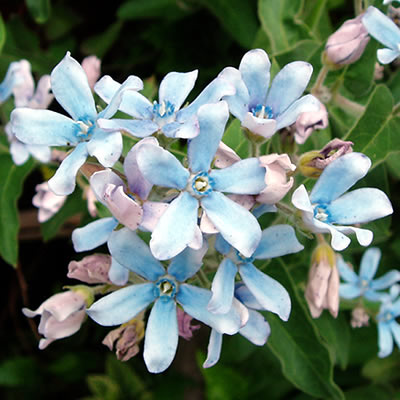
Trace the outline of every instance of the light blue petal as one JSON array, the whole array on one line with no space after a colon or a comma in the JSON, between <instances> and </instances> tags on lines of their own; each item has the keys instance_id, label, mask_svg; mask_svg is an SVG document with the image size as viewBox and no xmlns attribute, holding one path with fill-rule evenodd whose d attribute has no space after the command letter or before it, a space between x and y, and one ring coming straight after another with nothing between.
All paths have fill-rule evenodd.
<instances>
[{"instance_id":1,"label":"light blue petal","mask_svg":"<svg viewBox=\"0 0 400 400\"><path fill-rule=\"evenodd\" d=\"M235 88L236 92L234 95L224 96L221 100L225 100L228 104L230 112L238 119L242 121L249 110L249 102L250 98L248 88L247 88L240 72L238 69L231 67L225 67L218 76L222 77L232 84Z\"/></svg>"},{"instance_id":2,"label":"light blue petal","mask_svg":"<svg viewBox=\"0 0 400 400\"><path fill-rule=\"evenodd\" d=\"M364 280L371 281L375 275L381 258L381 253L380 249L376 247L373 247L366 250L361 258L359 275L360 279Z\"/></svg>"},{"instance_id":3,"label":"light blue petal","mask_svg":"<svg viewBox=\"0 0 400 400\"><path fill-rule=\"evenodd\" d=\"M375 290L380 290L385 289L390 287L395 283L400 281L400 271L396 270L390 270L382 276L378 278L371 282L371 288Z\"/></svg>"},{"instance_id":4,"label":"light blue petal","mask_svg":"<svg viewBox=\"0 0 400 400\"><path fill-rule=\"evenodd\" d=\"M143 83L140 78L132 75L125 80L112 97L107 107L99 113L98 118L102 118L107 119L112 117L118 110L122 101L122 99L126 91L135 91L143 89Z\"/></svg>"},{"instance_id":5,"label":"light blue petal","mask_svg":"<svg viewBox=\"0 0 400 400\"><path fill-rule=\"evenodd\" d=\"M235 291L235 297L245 305L246 307L257 310L262 310L263 308L257 300L249 289L243 282L240 282L236 284Z\"/></svg>"},{"instance_id":6,"label":"light blue petal","mask_svg":"<svg viewBox=\"0 0 400 400\"><path fill-rule=\"evenodd\" d=\"M178 327L176 305L173 299L169 297L168 301L158 299L155 303L151 311L147 322L145 335L143 357L149 372L156 373L160 373L167 369L174 359L178 343Z\"/></svg>"},{"instance_id":7,"label":"light blue petal","mask_svg":"<svg viewBox=\"0 0 400 400\"><path fill-rule=\"evenodd\" d=\"M13 91L14 85L19 84L18 79L19 79L20 63L21 62L11 62L7 70L6 75L3 81L0 85L0 103L1 103L7 100L11 95Z\"/></svg>"},{"instance_id":8,"label":"light blue petal","mask_svg":"<svg viewBox=\"0 0 400 400\"><path fill-rule=\"evenodd\" d=\"M346 193L332 202L327 208L327 210L330 215L330 220L338 224L349 225L368 222L384 217L392 213L393 209L389 199L383 191L375 188L362 188Z\"/></svg>"},{"instance_id":9,"label":"light blue petal","mask_svg":"<svg viewBox=\"0 0 400 400\"><path fill-rule=\"evenodd\" d=\"M214 181L214 190L237 194L251 194L255 195L260 193L266 186L265 181L266 168L261 166L258 158L246 158L248 159L241 160L226 168L213 170L210 174Z\"/></svg>"},{"instance_id":10,"label":"light blue petal","mask_svg":"<svg viewBox=\"0 0 400 400\"><path fill-rule=\"evenodd\" d=\"M28 150L28 146L17 139L15 139L11 141L9 149L13 162L17 165L21 165L25 163L28 159L30 155Z\"/></svg>"},{"instance_id":11,"label":"light blue petal","mask_svg":"<svg viewBox=\"0 0 400 400\"><path fill-rule=\"evenodd\" d=\"M358 282L359 281L359 277L358 276L343 259L341 255L337 255L336 260L336 264L341 278L348 282L348 283L352 283L354 284Z\"/></svg>"},{"instance_id":12,"label":"light blue petal","mask_svg":"<svg viewBox=\"0 0 400 400\"><path fill-rule=\"evenodd\" d=\"M258 218L266 213L273 212L277 212L277 208L275 205L265 204L260 204L262 205L257 206L252 210L252 214L257 218Z\"/></svg>"},{"instance_id":13,"label":"light blue petal","mask_svg":"<svg viewBox=\"0 0 400 400\"><path fill-rule=\"evenodd\" d=\"M145 283L141 284L133 285L123 288L103 297L97 301L87 310L87 314L95 321L101 325L106 326L118 325L127 322L133 318L155 300L154 289L154 283Z\"/></svg>"},{"instance_id":14,"label":"light blue petal","mask_svg":"<svg viewBox=\"0 0 400 400\"><path fill-rule=\"evenodd\" d=\"M198 135L199 131L199 126L197 118L195 116L182 123L180 123L175 121L171 123L165 125L160 129L167 137L176 138L191 139Z\"/></svg>"},{"instance_id":15,"label":"light blue petal","mask_svg":"<svg viewBox=\"0 0 400 400\"><path fill-rule=\"evenodd\" d=\"M34 158L42 163L47 163L51 161L51 152L52 154L50 147L43 145L37 145L30 144L26 145L27 149L29 152Z\"/></svg>"},{"instance_id":16,"label":"light blue petal","mask_svg":"<svg viewBox=\"0 0 400 400\"><path fill-rule=\"evenodd\" d=\"M98 247L107 242L111 234L118 224L118 221L114 218L110 217L108 218L102 218L92 222L81 228L76 228L72 233L72 241L76 252L88 251Z\"/></svg>"},{"instance_id":17,"label":"light blue petal","mask_svg":"<svg viewBox=\"0 0 400 400\"><path fill-rule=\"evenodd\" d=\"M118 160L121 155L123 146L122 137L121 132L107 132L101 129L96 129L91 140L87 144L87 149L90 155L96 157L101 164L105 167L112 167Z\"/></svg>"},{"instance_id":18,"label":"light blue petal","mask_svg":"<svg viewBox=\"0 0 400 400\"><path fill-rule=\"evenodd\" d=\"M272 110L273 114L275 118L282 113L294 102L302 95L307 86L312 74L313 69L311 64L301 61L296 61L288 64L280 70L273 80L269 91L267 97L265 105L269 106Z\"/></svg>"},{"instance_id":19,"label":"light blue petal","mask_svg":"<svg viewBox=\"0 0 400 400\"><path fill-rule=\"evenodd\" d=\"M203 364L203 368L209 368L215 365L219 360L221 352L223 337L223 335L214 329L211 329L211 331L208 345L207 358Z\"/></svg>"},{"instance_id":20,"label":"light blue petal","mask_svg":"<svg viewBox=\"0 0 400 400\"><path fill-rule=\"evenodd\" d=\"M160 105L163 101L167 101L174 105L176 111L180 108L187 97L193 88L198 75L198 69L187 73L171 72L166 75L161 82L159 88L159 101Z\"/></svg>"},{"instance_id":21,"label":"light blue petal","mask_svg":"<svg viewBox=\"0 0 400 400\"><path fill-rule=\"evenodd\" d=\"M339 291L340 298L341 297L347 299L353 299L358 297L361 296L361 289L359 285L355 283L343 283L345 284L340 284Z\"/></svg>"},{"instance_id":22,"label":"light blue petal","mask_svg":"<svg viewBox=\"0 0 400 400\"><path fill-rule=\"evenodd\" d=\"M369 34L381 43L390 48L396 50L398 49L398 45L400 42L400 30L398 27L391 19L376 8L370 5L365 13L362 18L362 22Z\"/></svg>"},{"instance_id":23,"label":"light blue petal","mask_svg":"<svg viewBox=\"0 0 400 400\"><path fill-rule=\"evenodd\" d=\"M221 193L215 191L206 196L201 199L201 205L208 217L227 242L229 243L246 257L250 257L256 249L261 238L261 229L257 220L250 212Z\"/></svg>"},{"instance_id":24,"label":"light blue petal","mask_svg":"<svg viewBox=\"0 0 400 400\"><path fill-rule=\"evenodd\" d=\"M265 310L270 311L277 314L282 320L287 321L289 317L291 309L291 301L288 293L284 287L279 282L258 270L252 263L239 265L239 272L244 282L260 304Z\"/></svg>"},{"instance_id":25,"label":"light blue petal","mask_svg":"<svg viewBox=\"0 0 400 400\"><path fill-rule=\"evenodd\" d=\"M235 89L232 84L222 77L217 77L210 83L206 87L196 98L192 103L178 111L176 115L176 120L179 122L186 122L196 114L202 105L217 103L223 96L232 95L235 93Z\"/></svg>"},{"instance_id":26,"label":"light blue petal","mask_svg":"<svg viewBox=\"0 0 400 400\"><path fill-rule=\"evenodd\" d=\"M399 50L395 50L384 48L386 49L378 49L377 51L377 55L378 61L382 64L388 64L390 63L398 57L400 56L400 52Z\"/></svg>"},{"instance_id":27,"label":"light blue petal","mask_svg":"<svg viewBox=\"0 0 400 400\"><path fill-rule=\"evenodd\" d=\"M168 268L168 273L176 278L180 282L184 282L189 278L195 275L202 265L203 263L203 258L208 249L207 242L208 241L204 241L202 246L199 250L195 250L189 247L188 247L172 259L172 260Z\"/></svg>"},{"instance_id":28,"label":"light blue petal","mask_svg":"<svg viewBox=\"0 0 400 400\"><path fill-rule=\"evenodd\" d=\"M215 249L220 253L224 255L227 255L230 251L232 247L231 246L223 237L221 234L217 234L216 236L215 245Z\"/></svg>"},{"instance_id":29,"label":"light blue petal","mask_svg":"<svg viewBox=\"0 0 400 400\"><path fill-rule=\"evenodd\" d=\"M277 124L276 127L277 130L287 127L295 123L299 115L304 112L316 112L320 109L321 103L317 98L309 94L302 97L291 104L284 112L277 116L276 121Z\"/></svg>"},{"instance_id":30,"label":"light blue petal","mask_svg":"<svg viewBox=\"0 0 400 400\"><path fill-rule=\"evenodd\" d=\"M242 121L242 126L257 135L262 137L266 139L270 138L276 131L276 123L275 119L267 119L255 116L252 113L248 112L244 117Z\"/></svg>"},{"instance_id":31,"label":"light blue petal","mask_svg":"<svg viewBox=\"0 0 400 400\"><path fill-rule=\"evenodd\" d=\"M190 169L193 173L203 171L207 172L218 148L224 132L226 123L229 117L229 112L227 102L223 101L213 104L207 104L201 107L197 113L200 129L199 135L189 141L187 150L189 165Z\"/></svg>"},{"instance_id":32,"label":"light blue petal","mask_svg":"<svg viewBox=\"0 0 400 400\"><path fill-rule=\"evenodd\" d=\"M55 146L77 145L80 141L78 134L81 130L80 125L71 119L61 114L48 110L39 110L27 108L16 108L11 114L11 129L13 134L21 141L28 144Z\"/></svg>"},{"instance_id":33,"label":"light blue petal","mask_svg":"<svg viewBox=\"0 0 400 400\"><path fill-rule=\"evenodd\" d=\"M392 353L393 349L393 339L391 331L389 324L385 323L378 323L378 344L379 350L378 357L382 358L386 357Z\"/></svg>"},{"instance_id":34,"label":"light blue petal","mask_svg":"<svg viewBox=\"0 0 400 400\"><path fill-rule=\"evenodd\" d=\"M167 187L182 189L186 187L187 182L190 175L188 171L184 168L177 158L167 151L162 148L161 147L149 144L145 144L137 151L137 162L140 170L145 178L150 182L156 185Z\"/></svg>"},{"instance_id":35,"label":"light blue petal","mask_svg":"<svg viewBox=\"0 0 400 400\"><path fill-rule=\"evenodd\" d=\"M63 59L53 70L51 74L51 88L58 102L69 114L75 121L90 122L94 122L97 117L97 113L94 100L88 81L86 73L78 62L70 56L70 51L66 55Z\"/></svg>"},{"instance_id":36,"label":"light blue petal","mask_svg":"<svg viewBox=\"0 0 400 400\"><path fill-rule=\"evenodd\" d=\"M393 314L395 318L399 317L400 315L400 298L392 304L390 308L390 310Z\"/></svg>"},{"instance_id":37,"label":"light blue petal","mask_svg":"<svg viewBox=\"0 0 400 400\"><path fill-rule=\"evenodd\" d=\"M160 218L158 223L153 231L150 243L150 247L152 252L155 257L161 260L169 259L175 256L185 249L191 243L195 236L198 216L198 200L193 197L187 192L182 192L177 198L172 201L167 209Z\"/></svg>"},{"instance_id":38,"label":"light blue petal","mask_svg":"<svg viewBox=\"0 0 400 400\"><path fill-rule=\"evenodd\" d=\"M156 281L161 276L165 274L165 270L159 261L155 259L146 243L134 232L127 228L123 228L116 231L114 231L108 241L108 247L113 258L114 258L123 266L150 281Z\"/></svg>"},{"instance_id":39,"label":"light blue petal","mask_svg":"<svg viewBox=\"0 0 400 400\"><path fill-rule=\"evenodd\" d=\"M224 314L228 312L232 306L232 302L234 293L235 279L237 272L237 268L233 261L225 257L219 266L215 275L213 279L211 290L212 292L212 296L209 303L207 307L210 312L220 314Z\"/></svg>"},{"instance_id":40,"label":"light blue petal","mask_svg":"<svg viewBox=\"0 0 400 400\"><path fill-rule=\"evenodd\" d=\"M268 259L282 256L298 252L304 249L304 246L299 243L295 234L295 230L290 225L275 225L263 230L261 239L257 248L253 255L257 259Z\"/></svg>"},{"instance_id":41,"label":"light blue petal","mask_svg":"<svg viewBox=\"0 0 400 400\"><path fill-rule=\"evenodd\" d=\"M97 201L101 202L105 207L107 203L104 200L104 194L107 186L110 184L117 186L124 186L124 183L120 177L114 172L108 168L96 172L91 175L90 180L90 185L92 190L96 197Z\"/></svg>"},{"instance_id":42,"label":"light blue petal","mask_svg":"<svg viewBox=\"0 0 400 400\"><path fill-rule=\"evenodd\" d=\"M110 120L104 119L100 119L97 121L100 128L106 131L125 131L133 136L141 138L149 136L158 131L159 127L156 123L150 120L145 120L119 119L118 118Z\"/></svg>"},{"instance_id":43,"label":"light blue petal","mask_svg":"<svg viewBox=\"0 0 400 400\"><path fill-rule=\"evenodd\" d=\"M142 119L153 119L153 105L145 96L135 91L125 91L119 109L123 112L135 118ZM112 98L121 86L121 84L112 79L110 76L106 75L99 80L95 85L94 89L101 99L108 103L110 102Z\"/></svg>"},{"instance_id":44,"label":"light blue petal","mask_svg":"<svg viewBox=\"0 0 400 400\"><path fill-rule=\"evenodd\" d=\"M126 284L128 280L130 270L118 263L116 259L112 257L112 260L110 268L108 274L108 276L111 282L116 285L120 285L121 286Z\"/></svg>"},{"instance_id":45,"label":"light blue petal","mask_svg":"<svg viewBox=\"0 0 400 400\"><path fill-rule=\"evenodd\" d=\"M254 49L247 52L242 59L240 63L239 70L248 90L250 96L249 109L258 105L264 105L270 81L270 70L271 64L267 54L263 49Z\"/></svg>"},{"instance_id":46,"label":"light blue petal","mask_svg":"<svg viewBox=\"0 0 400 400\"><path fill-rule=\"evenodd\" d=\"M400 325L394 320L390 322L390 326L392 333L394 339L398 347L400 348Z\"/></svg>"},{"instance_id":47,"label":"light blue petal","mask_svg":"<svg viewBox=\"0 0 400 400\"><path fill-rule=\"evenodd\" d=\"M242 324L242 316L234 306L227 314L213 314L207 310L207 306L211 297L211 292L205 289L186 284L181 284L176 297L177 300L182 306L185 312L194 318L215 329L220 333L233 334L237 333Z\"/></svg>"},{"instance_id":48,"label":"light blue petal","mask_svg":"<svg viewBox=\"0 0 400 400\"><path fill-rule=\"evenodd\" d=\"M262 314L258 312L253 310L249 310L249 319L245 326L240 329L239 333L254 344L258 346L262 346L266 343L271 332L271 329L269 324L265 319Z\"/></svg>"},{"instance_id":49,"label":"light blue petal","mask_svg":"<svg viewBox=\"0 0 400 400\"><path fill-rule=\"evenodd\" d=\"M329 203L337 198L345 192L359 180L365 176L371 165L371 160L362 153L352 152L337 159L326 167L317 181L312 190L310 196L311 203Z\"/></svg>"},{"instance_id":50,"label":"light blue petal","mask_svg":"<svg viewBox=\"0 0 400 400\"><path fill-rule=\"evenodd\" d=\"M74 150L64 159L57 170L55 174L48 182L50 188L55 194L60 195L66 195L71 194L74 190L76 185L75 180L79 169L85 162L88 156L88 154L85 141L78 144Z\"/></svg>"}]
</instances>

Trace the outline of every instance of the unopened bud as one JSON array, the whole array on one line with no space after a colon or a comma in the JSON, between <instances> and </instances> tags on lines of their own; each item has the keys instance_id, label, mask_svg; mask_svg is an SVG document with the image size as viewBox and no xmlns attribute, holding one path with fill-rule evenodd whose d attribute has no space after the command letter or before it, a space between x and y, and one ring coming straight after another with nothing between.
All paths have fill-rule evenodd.
<instances>
[{"instance_id":1,"label":"unopened bud","mask_svg":"<svg viewBox=\"0 0 400 400\"><path fill-rule=\"evenodd\" d=\"M81 261L71 261L68 266L68 273L66 277L79 280L83 282L91 284L102 283L111 283L108 278L108 274L111 264L111 256L104 254L95 254L84 257Z\"/></svg>"},{"instance_id":2,"label":"unopened bud","mask_svg":"<svg viewBox=\"0 0 400 400\"><path fill-rule=\"evenodd\" d=\"M354 328L358 328L366 326L370 325L369 324L369 316L363 307L357 307L353 309L352 313L351 326Z\"/></svg>"},{"instance_id":3,"label":"unopened bud","mask_svg":"<svg viewBox=\"0 0 400 400\"><path fill-rule=\"evenodd\" d=\"M357 61L361 57L370 38L366 29L362 23L362 15L360 15L355 18L348 20L342 24L340 28L330 36L325 47L325 57L328 62L335 65L342 65L351 64Z\"/></svg>"}]
</instances>

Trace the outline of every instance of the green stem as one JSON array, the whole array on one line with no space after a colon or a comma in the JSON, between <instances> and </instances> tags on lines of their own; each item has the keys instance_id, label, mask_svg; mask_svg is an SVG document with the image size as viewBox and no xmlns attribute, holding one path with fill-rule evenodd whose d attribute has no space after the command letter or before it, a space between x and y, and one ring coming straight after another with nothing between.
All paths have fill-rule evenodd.
<instances>
[{"instance_id":1,"label":"green stem","mask_svg":"<svg viewBox=\"0 0 400 400\"><path fill-rule=\"evenodd\" d=\"M354 5L355 13L356 15L360 15L364 10L364 7L363 0L354 0Z\"/></svg>"},{"instance_id":2,"label":"green stem","mask_svg":"<svg viewBox=\"0 0 400 400\"><path fill-rule=\"evenodd\" d=\"M196 275L200 282L202 286L203 287L209 289L210 289L211 285L211 283L203 270L204 269L200 269L197 273Z\"/></svg>"},{"instance_id":3,"label":"green stem","mask_svg":"<svg viewBox=\"0 0 400 400\"><path fill-rule=\"evenodd\" d=\"M282 213L290 217L291 217L294 215L295 211L289 206L284 203L279 203L279 202L275 204L275 205Z\"/></svg>"},{"instance_id":4,"label":"green stem","mask_svg":"<svg viewBox=\"0 0 400 400\"><path fill-rule=\"evenodd\" d=\"M350 100L338 93L336 93L333 98L334 103L348 113L356 117L358 117L364 113L366 108L366 107L359 104Z\"/></svg>"},{"instance_id":5,"label":"green stem","mask_svg":"<svg viewBox=\"0 0 400 400\"><path fill-rule=\"evenodd\" d=\"M329 68L325 65L323 65L323 66L319 72L316 81L314 85L311 89L311 93L317 97L320 93L322 87L326 77L329 71Z\"/></svg>"}]
</instances>

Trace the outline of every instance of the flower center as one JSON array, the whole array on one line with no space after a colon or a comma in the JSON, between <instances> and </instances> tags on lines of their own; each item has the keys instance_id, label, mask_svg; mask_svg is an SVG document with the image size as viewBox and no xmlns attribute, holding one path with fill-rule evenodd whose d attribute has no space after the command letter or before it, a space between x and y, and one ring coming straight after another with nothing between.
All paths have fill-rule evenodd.
<instances>
[{"instance_id":1,"label":"flower center","mask_svg":"<svg viewBox=\"0 0 400 400\"><path fill-rule=\"evenodd\" d=\"M168 300L176 295L178 286L176 282L172 277L168 276L166 276L157 281L155 285L154 291L154 295L164 301Z\"/></svg>"},{"instance_id":2,"label":"flower center","mask_svg":"<svg viewBox=\"0 0 400 400\"><path fill-rule=\"evenodd\" d=\"M394 314L390 311L384 311L384 312L378 315L378 321L381 322L389 322L393 320L394 318Z\"/></svg>"},{"instance_id":3,"label":"flower center","mask_svg":"<svg viewBox=\"0 0 400 400\"><path fill-rule=\"evenodd\" d=\"M255 117L266 119L272 119L273 117L273 112L271 107L258 104L250 110Z\"/></svg>"},{"instance_id":4,"label":"flower center","mask_svg":"<svg viewBox=\"0 0 400 400\"><path fill-rule=\"evenodd\" d=\"M205 196L211 193L213 189L214 180L205 172L200 172L194 176L190 179L191 185L190 190L195 197L201 196Z\"/></svg>"},{"instance_id":5,"label":"flower center","mask_svg":"<svg viewBox=\"0 0 400 400\"><path fill-rule=\"evenodd\" d=\"M254 261L254 257L246 257L237 250L235 251L236 253L237 261L240 263L252 263Z\"/></svg>"},{"instance_id":6,"label":"flower center","mask_svg":"<svg viewBox=\"0 0 400 400\"><path fill-rule=\"evenodd\" d=\"M157 121L159 124L164 125L174 120L175 108L173 104L168 101L163 101L160 103L154 100L153 105L153 111L154 117Z\"/></svg>"},{"instance_id":7,"label":"flower center","mask_svg":"<svg viewBox=\"0 0 400 400\"><path fill-rule=\"evenodd\" d=\"M326 222L328 223L330 219L330 215L327 209L327 206L323 204L317 204L313 206L314 208L314 217L318 220L322 222Z\"/></svg>"},{"instance_id":8,"label":"flower center","mask_svg":"<svg viewBox=\"0 0 400 400\"><path fill-rule=\"evenodd\" d=\"M81 141L89 141L93 133L93 130L94 126L91 122L87 122L77 121L78 125L79 123L80 130L77 135L79 137Z\"/></svg>"}]
</instances>

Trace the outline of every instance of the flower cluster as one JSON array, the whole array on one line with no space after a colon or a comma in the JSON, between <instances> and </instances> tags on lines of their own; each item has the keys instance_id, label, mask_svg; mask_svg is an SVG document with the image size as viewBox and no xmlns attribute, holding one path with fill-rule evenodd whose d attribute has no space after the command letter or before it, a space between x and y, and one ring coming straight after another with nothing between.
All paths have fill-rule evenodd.
<instances>
[{"instance_id":1,"label":"flower cluster","mask_svg":"<svg viewBox=\"0 0 400 400\"><path fill-rule=\"evenodd\" d=\"M397 296L379 292L400 281L400 272L392 271L374 281L380 251L371 247L362 259L359 277L336 253L349 247L353 233L361 246L368 246L373 241L373 231L358 226L389 215L394 211L386 194L377 188L359 188L347 191L366 175L372 164L370 157L352 150L353 143L335 138L323 148L303 155L268 152L271 138L295 131L294 141L301 146L315 129L324 129L328 124L328 113L321 101L307 90L313 71L309 62L297 61L286 64L271 80L271 62L265 50L255 48L244 55L238 67L225 67L191 103L186 101L196 82L198 71L168 73L160 82L157 101L142 95L143 81L137 76L130 76L121 84L108 75L100 78L100 60L91 57L81 64L68 53L47 77L40 79L35 95L28 61L13 62L0 89L1 101L14 94L15 106L7 129L15 163L23 163L31 154L40 161L58 165L54 175L39 187L33 203L39 210L39 221L44 222L57 213L77 185L87 193L92 222L73 231L72 240L76 252L89 252L106 244L109 254L95 253L70 263L68 277L86 283L49 298L36 311L24 310L26 316L42 315L39 330L44 337L40 343L42 349L53 341L74 334L88 317L102 326L119 326L107 335L102 343L116 351L118 359L126 360L139 353L143 339L143 357L149 372L159 373L167 369L173 361L180 336L189 340L198 326L191 324L192 318L212 328L205 367L213 366L220 357L223 336L239 333L256 345L265 345L271 332L267 316L273 312L283 321L290 319L291 299L287 288L267 273L269 269L280 268L268 261L302 251L306 245L298 240L297 234L318 239L318 245L314 251L305 295L312 317L317 319L326 308L335 318L339 311L339 296L350 300L363 295L367 300L383 302L377 318L381 356L389 354L393 346L392 336L399 343L398 325L394 319L400 314ZM325 52L330 64L351 64L360 57L374 30L380 31L375 9L369 9L366 14L344 24L340 31L328 40ZM240 154L228 146L227 134L235 120L240 128L234 133L249 143L249 151ZM398 56L398 40L386 40L382 41L392 49L378 54L381 63ZM60 113L47 109L53 97L66 112ZM295 180L299 175L317 179L311 188L310 181ZM103 212L93 211L93 203ZM339 274L347 282L340 285Z\"/></svg>"}]
</instances>

